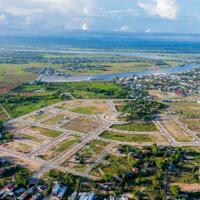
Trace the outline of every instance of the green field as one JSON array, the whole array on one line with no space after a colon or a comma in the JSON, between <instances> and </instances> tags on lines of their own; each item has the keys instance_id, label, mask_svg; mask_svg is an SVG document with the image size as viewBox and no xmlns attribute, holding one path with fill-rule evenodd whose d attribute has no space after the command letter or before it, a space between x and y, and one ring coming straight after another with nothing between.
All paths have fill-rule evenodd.
<instances>
[{"instance_id":1,"label":"green field","mask_svg":"<svg viewBox=\"0 0 200 200\"><path fill-rule=\"evenodd\" d=\"M140 143L145 142L155 142L153 143L159 142L163 143L164 142L168 142L167 138L163 135L159 134L132 134L120 133L112 131L105 131L99 136L108 139L124 142L142 142Z\"/></svg>"},{"instance_id":2,"label":"green field","mask_svg":"<svg viewBox=\"0 0 200 200\"><path fill-rule=\"evenodd\" d=\"M108 139L120 141L129 142L154 142L150 136L151 135L134 135L130 134L118 133L110 131L106 131L104 132L99 136L107 139Z\"/></svg>"},{"instance_id":3,"label":"green field","mask_svg":"<svg viewBox=\"0 0 200 200\"><path fill-rule=\"evenodd\" d=\"M199 104L196 102L177 102L173 103L170 103L172 111L174 111L182 117L191 118L200 118L200 104Z\"/></svg>"},{"instance_id":4,"label":"green field","mask_svg":"<svg viewBox=\"0 0 200 200\"><path fill-rule=\"evenodd\" d=\"M13 118L32 112L41 108L55 103L63 100L60 95L64 92L71 93L75 98L79 99L99 99L120 98L124 98L128 97L128 93L129 93L128 89L125 89L117 85L112 82L82 82L78 83L69 83L49 84L45 86L44 84L33 85L25 84L19 86L14 89L14 93L10 93L2 95L0 95L0 101L5 108L11 116ZM91 111L88 109L86 110L82 111L86 113ZM42 90L38 92L34 90L39 90L42 89Z\"/></svg>"},{"instance_id":5,"label":"green field","mask_svg":"<svg viewBox=\"0 0 200 200\"><path fill-rule=\"evenodd\" d=\"M33 141L36 142L41 143L41 139L38 138L30 135L22 134L21 133L20 138Z\"/></svg>"},{"instance_id":6,"label":"green field","mask_svg":"<svg viewBox=\"0 0 200 200\"><path fill-rule=\"evenodd\" d=\"M96 108L94 107L78 107L73 109L70 111L79 113L84 114L92 114L94 109Z\"/></svg>"},{"instance_id":7,"label":"green field","mask_svg":"<svg viewBox=\"0 0 200 200\"><path fill-rule=\"evenodd\" d=\"M149 132L158 131L158 129L154 123L152 122L132 122L134 123L124 124L114 125L110 127L112 128L120 130L130 131L139 132Z\"/></svg>"},{"instance_id":8,"label":"green field","mask_svg":"<svg viewBox=\"0 0 200 200\"><path fill-rule=\"evenodd\" d=\"M54 147L49 150L44 154L39 155L38 157L44 160L50 160L52 159L72 146L74 144L80 141L81 140L77 137L72 137L68 139L67 139L62 142L58 144Z\"/></svg>"},{"instance_id":9,"label":"green field","mask_svg":"<svg viewBox=\"0 0 200 200\"><path fill-rule=\"evenodd\" d=\"M53 130L47 129L34 126L31 127L32 130L37 132L42 135L47 136L45 137L55 138L61 135L63 133Z\"/></svg>"},{"instance_id":10,"label":"green field","mask_svg":"<svg viewBox=\"0 0 200 200\"><path fill-rule=\"evenodd\" d=\"M81 140L77 138L75 139L67 140L61 143L60 145L53 149L54 150L56 151L54 152L60 153L64 151L74 144L80 141Z\"/></svg>"}]
</instances>

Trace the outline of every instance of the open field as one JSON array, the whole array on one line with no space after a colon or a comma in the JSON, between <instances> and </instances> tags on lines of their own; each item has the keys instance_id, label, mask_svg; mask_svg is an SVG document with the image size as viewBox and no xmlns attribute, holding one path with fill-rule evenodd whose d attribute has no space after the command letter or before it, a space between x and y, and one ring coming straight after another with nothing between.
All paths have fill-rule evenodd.
<instances>
[{"instance_id":1,"label":"open field","mask_svg":"<svg viewBox=\"0 0 200 200\"><path fill-rule=\"evenodd\" d=\"M96 140L95 140L91 142L90 143L85 145L82 149L75 154L71 158L67 160L60 164L62 165L62 166L71 168L72 169L79 171L84 171L98 158L101 154L108 144L108 143Z\"/></svg>"},{"instance_id":2,"label":"open field","mask_svg":"<svg viewBox=\"0 0 200 200\"><path fill-rule=\"evenodd\" d=\"M140 143L145 142L167 142L167 138L166 138L162 135L154 134L156 135L150 134L152 135L144 134L128 134L116 132L110 131L104 131L100 136L100 137L113 140L125 142L136 142Z\"/></svg>"},{"instance_id":3,"label":"open field","mask_svg":"<svg viewBox=\"0 0 200 200\"><path fill-rule=\"evenodd\" d=\"M10 142L3 144L3 148L4 147L13 151L15 151L26 154L30 153L32 151L37 148L37 145L30 144L25 142L25 141L16 140L12 142Z\"/></svg>"},{"instance_id":4,"label":"open field","mask_svg":"<svg viewBox=\"0 0 200 200\"><path fill-rule=\"evenodd\" d=\"M25 69L27 67L31 65L39 66L40 65L35 63L31 63L29 64L0 64L0 93L4 93L8 91L21 83L29 81L34 80L37 76L31 73L26 72Z\"/></svg>"},{"instance_id":5,"label":"open field","mask_svg":"<svg viewBox=\"0 0 200 200\"><path fill-rule=\"evenodd\" d=\"M200 133L200 119L181 119L182 122L186 124L189 129L198 133Z\"/></svg>"},{"instance_id":6,"label":"open field","mask_svg":"<svg viewBox=\"0 0 200 200\"><path fill-rule=\"evenodd\" d=\"M50 160L57 156L68 149L70 149L71 146L80 141L81 140L77 137L73 136L69 136L69 138L65 140L48 150L44 153L37 156L40 158L44 160Z\"/></svg>"},{"instance_id":7,"label":"open field","mask_svg":"<svg viewBox=\"0 0 200 200\"><path fill-rule=\"evenodd\" d=\"M65 111L65 112L60 113L46 120L41 122L42 124L49 125L55 125L61 123L62 123L63 120L70 120L76 116L73 114L73 113Z\"/></svg>"},{"instance_id":8,"label":"open field","mask_svg":"<svg viewBox=\"0 0 200 200\"><path fill-rule=\"evenodd\" d=\"M45 143L45 141L40 138L35 137L31 135L25 134L20 134L19 137L20 135L20 139L24 140L28 140L33 141L37 143Z\"/></svg>"},{"instance_id":9,"label":"open field","mask_svg":"<svg viewBox=\"0 0 200 200\"><path fill-rule=\"evenodd\" d=\"M107 104L105 103L100 103L102 104L98 104L89 106L82 106L74 108L70 111L75 112L83 114L97 114L101 113L106 112L109 110Z\"/></svg>"},{"instance_id":10,"label":"open field","mask_svg":"<svg viewBox=\"0 0 200 200\"><path fill-rule=\"evenodd\" d=\"M161 123L173 137L176 140L182 142L187 142L192 141L192 137L185 132L174 120L162 120Z\"/></svg>"},{"instance_id":11,"label":"open field","mask_svg":"<svg viewBox=\"0 0 200 200\"><path fill-rule=\"evenodd\" d=\"M48 85L48 87L44 84L34 84L36 85L24 84L19 86L14 89L12 93L8 93L7 95L0 95L0 97L2 104L12 118L15 118L37 110L44 107L61 101L61 94L65 93L69 93L76 98L85 99L94 99L87 103L85 101L84 104L86 107L89 106L95 107L95 111L91 112L103 112L108 109L106 104L102 101L94 100L97 99L124 98L128 93L129 91L116 84L112 82L107 82L103 81L101 82L92 82L70 83L52 83ZM70 101L57 107L62 109L64 108L68 109L72 109L76 107L83 107L81 99L76 101Z\"/></svg>"},{"instance_id":12,"label":"open field","mask_svg":"<svg viewBox=\"0 0 200 200\"><path fill-rule=\"evenodd\" d=\"M15 122L13 123L12 123L6 126L6 131L11 132L16 132L16 131L24 128L28 125L27 124L19 122Z\"/></svg>"},{"instance_id":13,"label":"open field","mask_svg":"<svg viewBox=\"0 0 200 200\"><path fill-rule=\"evenodd\" d=\"M68 101L58 106L58 108L63 109L67 109L73 112L79 113L82 114L96 114L110 111L108 106L107 101L101 100L70 100L72 101Z\"/></svg>"},{"instance_id":14,"label":"open field","mask_svg":"<svg viewBox=\"0 0 200 200\"><path fill-rule=\"evenodd\" d=\"M121 130L129 131L140 132L154 132L159 131L159 130L153 122L136 122L138 121L127 124L124 124L114 125L110 127L116 129Z\"/></svg>"},{"instance_id":15,"label":"open field","mask_svg":"<svg viewBox=\"0 0 200 200\"><path fill-rule=\"evenodd\" d=\"M77 118L72 120L69 122L68 122L61 126L61 128L68 130L72 130L73 131L87 133L91 131L94 131L102 125L102 122L97 119L96 118L91 116L92 117L88 116L81 116Z\"/></svg>"},{"instance_id":16,"label":"open field","mask_svg":"<svg viewBox=\"0 0 200 200\"><path fill-rule=\"evenodd\" d=\"M51 138L55 138L61 135L62 133L57 131L44 128L33 126L28 129L26 129L26 131L27 135L30 131L32 135L36 134L43 135L43 136Z\"/></svg>"},{"instance_id":17,"label":"open field","mask_svg":"<svg viewBox=\"0 0 200 200\"><path fill-rule=\"evenodd\" d=\"M131 164L129 163L127 158L122 156L118 156L111 154L107 154L104 158L102 162L103 163L97 163L93 168L91 172L91 174L96 176L99 177L103 178L108 177L111 175L113 176L117 176L118 174L122 174L126 172L127 170L131 168Z\"/></svg>"},{"instance_id":18,"label":"open field","mask_svg":"<svg viewBox=\"0 0 200 200\"><path fill-rule=\"evenodd\" d=\"M200 104L199 104L196 102L177 102L173 103L170 103L171 107L172 106L171 110L176 112L178 114L182 116L180 117L193 118L200 118Z\"/></svg>"}]
</instances>

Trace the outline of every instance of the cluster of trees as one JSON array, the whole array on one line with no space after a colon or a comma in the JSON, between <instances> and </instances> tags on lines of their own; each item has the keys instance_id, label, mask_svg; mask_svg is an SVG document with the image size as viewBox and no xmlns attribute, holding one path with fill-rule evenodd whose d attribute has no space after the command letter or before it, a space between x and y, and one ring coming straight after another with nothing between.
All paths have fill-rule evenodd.
<instances>
[{"instance_id":1,"label":"cluster of trees","mask_svg":"<svg viewBox=\"0 0 200 200\"><path fill-rule=\"evenodd\" d=\"M4 125L2 120L1 122L0 120L0 143L5 142L12 141L13 139L13 134L10 133L5 131Z\"/></svg>"},{"instance_id":2,"label":"cluster of trees","mask_svg":"<svg viewBox=\"0 0 200 200\"><path fill-rule=\"evenodd\" d=\"M176 176L177 171L182 171L185 156L189 153L181 148L165 147L160 148L155 144L150 147L141 148L136 148L129 146L123 146L125 145L119 147L119 152L127 155L128 169L123 173L118 174L122 181L116 185L116 192L125 191L129 191L129 186L146 187L147 189L145 192L137 191L134 192L134 196L141 197L149 197L148 194L151 194L151 198L156 199L165 199L170 197L170 199L185 199L184 194L180 190L178 186L171 184L170 180L171 180L170 176ZM136 169L139 170L135 173L132 173L132 169ZM110 181L114 181L114 176L110 177ZM196 181L196 179L193 180Z\"/></svg>"},{"instance_id":3,"label":"cluster of trees","mask_svg":"<svg viewBox=\"0 0 200 200\"><path fill-rule=\"evenodd\" d=\"M27 169L19 165L14 164L11 162L1 162L0 160L0 187L13 182L17 187L22 186L26 187L28 184L28 180L31 175L30 171Z\"/></svg>"},{"instance_id":4,"label":"cluster of trees","mask_svg":"<svg viewBox=\"0 0 200 200\"><path fill-rule=\"evenodd\" d=\"M44 179L47 184L48 184L47 194L45 195L47 195L51 192L51 188L53 187L55 181L59 181L62 184L66 185L68 188L67 190L68 194L72 193L73 191L77 191L79 189L80 185L81 178L71 174L54 169L51 169L50 171L46 173Z\"/></svg>"},{"instance_id":5,"label":"cluster of trees","mask_svg":"<svg viewBox=\"0 0 200 200\"><path fill-rule=\"evenodd\" d=\"M136 120L144 120L146 121L151 120L156 117L157 114L167 106L152 99L151 99L140 97L137 98L132 99L134 100L127 101L127 102L123 109L124 115L125 115L127 120L129 121Z\"/></svg>"}]
</instances>

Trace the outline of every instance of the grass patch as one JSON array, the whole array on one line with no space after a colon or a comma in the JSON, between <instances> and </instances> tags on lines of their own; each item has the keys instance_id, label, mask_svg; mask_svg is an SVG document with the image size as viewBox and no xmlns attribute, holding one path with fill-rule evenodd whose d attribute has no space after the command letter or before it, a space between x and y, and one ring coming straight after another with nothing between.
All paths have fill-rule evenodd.
<instances>
[{"instance_id":1,"label":"grass patch","mask_svg":"<svg viewBox=\"0 0 200 200\"><path fill-rule=\"evenodd\" d=\"M47 129L34 126L30 128L32 129L32 130L37 132L42 135L47 136L45 137L55 138L61 135L63 133L53 130Z\"/></svg>"},{"instance_id":2,"label":"grass patch","mask_svg":"<svg viewBox=\"0 0 200 200\"><path fill-rule=\"evenodd\" d=\"M73 112L84 114L93 114L93 113L96 108L97 107L92 106L90 107L78 107L71 110Z\"/></svg>"},{"instance_id":3,"label":"grass patch","mask_svg":"<svg viewBox=\"0 0 200 200\"><path fill-rule=\"evenodd\" d=\"M41 139L38 138L30 135L22 134L19 136L24 139L29 140L36 142L41 143Z\"/></svg>"},{"instance_id":4,"label":"grass patch","mask_svg":"<svg viewBox=\"0 0 200 200\"><path fill-rule=\"evenodd\" d=\"M79 132L87 133L88 132L95 130L100 127L102 123L95 118L96 117L81 116L77 118L72 120L71 121L66 123L61 126L61 128L74 131Z\"/></svg>"},{"instance_id":5,"label":"grass patch","mask_svg":"<svg viewBox=\"0 0 200 200\"><path fill-rule=\"evenodd\" d=\"M129 131L142 132L149 132L158 131L158 129L154 123L152 122L133 122L133 123L118 125L114 125L110 127L115 129Z\"/></svg>"},{"instance_id":6,"label":"grass patch","mask_svg":"<svg viewBox=\"0 0 200 200\"><path fill-rule=\"evenodd\" d=\"M65 141L60 144L55 150L57 153L60 153L64 151L74 144L80 141L80 139L76 138L77 139L67 140Z\"/></svg>"},{"instance_id":7,"label":"grass patch","mask_svg":"<svg viewBox=\"0 0 200 200\"><path fill-rule=\"evenodd\" d=\"M150 136L151 135L134 135L130 134L118 133L110 131L107 131L103 132L100 136L107 139L115 140L119 141L132 142L154 142Z\"/></svg>"}]
</instances>

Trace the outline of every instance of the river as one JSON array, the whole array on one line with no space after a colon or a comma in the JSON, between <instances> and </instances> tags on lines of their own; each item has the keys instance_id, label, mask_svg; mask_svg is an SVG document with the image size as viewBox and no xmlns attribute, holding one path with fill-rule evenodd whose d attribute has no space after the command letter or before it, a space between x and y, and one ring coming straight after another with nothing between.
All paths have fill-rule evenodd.
<instances>
[{"instance_id":1,"label":"river","mask_svg":"<svg viewBox=\"0 0 200 200\"><path fill-rule=\"evenodd\" d=\"M126 77L134 75L141 76L145 75L160 74L167 73L165 74L170 74L183 72L188 71L195 68L200 67L200 64L188 64L183 66L171 67L166 69L156 70L146 70L138 72L128 72L120 73L106 74L90 75L86 75L68 76L55 76L41 75L38 79L39 81L44 82L73 82L92 81L111 81L115 78Z\"/></svg>"}]
</instances>

